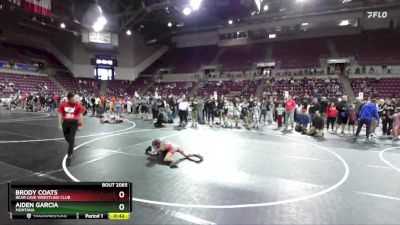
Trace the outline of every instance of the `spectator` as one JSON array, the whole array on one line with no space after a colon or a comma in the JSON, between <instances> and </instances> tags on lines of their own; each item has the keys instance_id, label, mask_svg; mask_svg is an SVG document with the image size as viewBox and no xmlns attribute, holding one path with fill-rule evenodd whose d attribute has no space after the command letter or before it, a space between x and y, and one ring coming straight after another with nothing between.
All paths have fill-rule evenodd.
<instances>
[{"instance_id":1,"label":"spectator","mask_svg":"<svg viewBox=\"0 0 400 225\"><path fill-rule=\"evenodd\" d=\"M309 111L310 121L313 121L317 111L319 112L321 107L320 106L319 102L318 104L318 100L317 98L313 98L313 99L308 110Z\"/></svg>"},{"instance_id":2,"label":"spectator","mask_svg":"<svg viewBox=\"0 0 400 225\"><path fill-rule=\"evenodd\" d=\"M334 126L338 112L336 109L335 104L332 102L327 110L327 130L329 130L329 125L331 125L331 128L333 132L334 130Z\"/></svg>"},{"instance_id":3,"label":"spectator","mask_svg":"<svg viewBox=\"0 0 400 225\"><path fill-rule=\"evenodd\" d=\"M371 122L373 117L377 120L379 121L380 118L378 112L376 105L370 102L370 101L366 101L368 102L362 107L360 114L360 118L359 122L355 136L355 138L357 138L364 124L366 125L366 137L365 141L368 142L370 142L369 135L370 135L371 127Z\"/></svg>"},{"instance_id":4,"label":"spectator","mask_svg":"<svg viewBox=\"0 0 400 225\"><path fill-rule=\"evenodd\" d=\"M301 113L297 116L297 124L295 130L298 132L302 132L300 133L305 134L307 133L307 129L308 125L310 122L310 118L308 114L307 113L307 109L303 109Z\"/></svg>"},{"instance_id":5,"label":"spectator","mask_svg":"<svg viewBox=\"0 0 400 225\"><path fill-rule=\"evenodd\" d=\"M314 120L312 122L312 126L308 132L307 131L307 135L319 137L323 137L324 135L323 129L324 127L324 122L318 111L317 110Z\"/></svg>"},{"instance_id":6,"label":"spectator","mask_svg":"<svg viewBox=\"0 0 400 225\"><path fill-rule=\"evenodd\" d=\"M198 97L197 100L198 98L197 108L197 112L199 124L205 124L204 119L204 100L202 98Z\"/></svg>"},{"instance_id":7,"label":"spectator","mask_svg":"<svg viewBox=\"0 0 400 225\"><path fill-rule=\"evenodd\" d=\"M282 103L278 103L278 107L276 109L276 116L278 127L279 128L283 127L282 126L283 119L283 115L285 112L285 108L283 108Z\"/></svg>"},{"instance_id":8,"label":"spectator","mask_svg":"<svg viewBox=\"0 0 400 225\"><path fill-rule=\"evenodd\" d=\"M293 97L289 96L288 97L285 103L285 130L288 130L289 124L289 122L293 130L294 127L294 111L296 107L296 102L291 98Z\"/></svg>"},{"instance_id":9,"label":"spectator","mask_svg":"<svg viewBox=\"0 0 400 225\"><path fill-rule=\"evenodd\" d=\"M390 136L392 132L392 130L394 119L393 115L395 114L395 99L390 100L388 98L383 106L382 117L382 134L385 135Z\"/></svg>"},{"instance_id":10,"label":"spectator","mask_svg":"<svg viewBox=\"0 0 400 225\"><path fill-rule=\"evenodd\" d=\"M349 107L348 100L347 96L343 95L341 100L336 106L336 108L338 112L337 123L335 131L336 134L339 127L340 126L342 127L341 131L341 135L344 135L344 129L348 121L349 113Z\"/></svg>"},{"instance_id":11,"label":"spectator","mask_svg":"<svg viewBox=\"0 0 400 225\"><path fill-rule=\"evenodd\" d=\"M184 94L178 104L178 106L179 112L178 112L180 120L180 123L178 127L185 127L187 124L188 111L190 104L187 100L185 95Z\"/></svg>"},{"instance_id":12,"label":"spectator","mask_svg":"<svg viewBox=\"0 0 400 225\"><path fill-rule=\"evenodd\" d=\"M352 128L352 134L354 135L355 130L355 126L357 119L356 109L354 104L353 104L351 105L350 106L349 112L348 127L348 131L350 134L350 128Z\"/></svg>"},{"instance_id":13,"label":"spectator","mask_svg":"<svg viewBox=\"0 0 400 225\"><path fill-rule=\"evenodd\" d=\"M319 110L321 114L321 116L324 120L326 123L326 117L327 119L326 112L328 107L328 103L329 104L327 99L326 97L322 97L320 104L319 102L320 106L320 110Z\"/></svg>"}]
</instances>

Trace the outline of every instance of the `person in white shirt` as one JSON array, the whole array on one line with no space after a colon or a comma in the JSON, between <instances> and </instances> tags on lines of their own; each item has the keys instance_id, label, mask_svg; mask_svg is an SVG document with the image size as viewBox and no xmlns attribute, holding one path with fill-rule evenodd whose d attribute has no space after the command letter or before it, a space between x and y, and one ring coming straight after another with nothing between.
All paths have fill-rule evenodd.
<instances>
[{"instance_id":1,"label":"person in white shirt","mask_svg":"<svg viewBox=\"0 0 400 225\"><path fill-rule=\"evenodd\" d=\"M130 115L132 112L132 103L131 98L127 98L127 111Z\"/></svg>"},{"instance_id":2,"label":"person in white shirt","mask_svg":"<svg viewBox=\"0 0 400 225\"><path fill-rule=\"evenodd\" d=\"M178 127L185 127L187 123L188 114L188 110L190 106L190 104L187 100L185 95L184 94L178 103L178 110L179 110L178 114L180 119L180 123Z\"/></svg>"}]
</instances>

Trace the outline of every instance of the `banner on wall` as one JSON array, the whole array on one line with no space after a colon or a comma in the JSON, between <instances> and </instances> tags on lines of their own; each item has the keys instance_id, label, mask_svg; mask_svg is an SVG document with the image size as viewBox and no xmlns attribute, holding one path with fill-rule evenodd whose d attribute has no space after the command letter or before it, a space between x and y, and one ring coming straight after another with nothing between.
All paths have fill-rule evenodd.
<instances>
[{"instance_id":1,"label":"banner on wall","mask_svg":"<svg viewBox=\"0 0 400 225\"><path fill-rule=\"evenodd\" d=\"M51 10L51 0L25 0L25 2L24 7L29 10L42 15L45 16L50 16L52 15Z\"/></svg>"},{"instance_id":2,"label":"banner on wall","mask_svg":"<svg viewBox=\"0 0 400 225\"><path fill-rule=\"evenodd\" d=\"M359 100L363 100L363 92L359 92L359 96L357 96L361 99Z\"/></svg>"},{"instance_id":3,"label":"banner on wall","mask_svg":"<svg viewBox=\"0 0 400 225\"><path fill-rule=\"evenodd\" d=\"M12 65L10 65L10 63L6 61L0 61L0 68L8 69L12 69L26 71L30 71L35 72L39 71L39 67L35 66L29 65L18 63L16 63Z\"/></svg>"},{"instance_id":4,"label":"banner on wall","mask_svg":"<svg viewBox=\"0 0 400 225\"><path fill-rule=\"evenodd\" d=\"M8 0L9 2L18 6L21 6L28 10L38 14L40 14L44 16L50 16L52 15L51 10L51 0Z\"/></svg>"}]
</instances>

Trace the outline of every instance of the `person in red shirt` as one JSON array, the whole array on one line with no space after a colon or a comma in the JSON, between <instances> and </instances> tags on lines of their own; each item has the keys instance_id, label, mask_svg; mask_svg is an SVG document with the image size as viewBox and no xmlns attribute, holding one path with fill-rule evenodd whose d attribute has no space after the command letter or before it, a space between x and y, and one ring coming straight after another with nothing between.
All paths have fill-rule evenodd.
<instances>
[{"instance_id":1,"label":"person in red shirt","mask_svg":"<svg viewBox=\"0 0 400 225\"><path fill-rule=\"evenodd\" d=\"M104 110L106 107L106 96L101 96L100 100L101 98L101 103L102 103Z\"/></svg>"},{"instance_id":2,"label":"person in red shirt","mask_svg":"<svg viewBox=\"0 0 400 225\"><path fill-rule=\"evenodd\" d=\"M20 97L21 99L21 109L26 109L27 103L27 97L28 97L27 93L23 92L25 93L22 93Z\"/></svg>"},{"instance_id":3,"label":"person in red shirt","mask_svg":"<svg viewBox=\"0 0 400 225\"><path fill-rule=\"evenodd\" d=\"M59 95L55 94L53 97L54 102L56 109L58 107L59 99Z\"/></svg>"},{"instance_id":4,"label":"person in red shirt","mask_svg":"<svg viewBox=\"0 0 400 225\"><path fill-rule=\"evenodd\" d=\"M294 111L296 108L297 103L293 100L291 96L288 96L288 97L285 103L285 129L288 130L289 124L289 119L291 124L292 130L294 127Z\"/></svg>"},{"instance_id":5,"label":"person in red shirt","mask_svg":"<svg viewBox=\"0 0 400 225\"><path fill-rule=\"evenodd\" d=\"M329 126L331 123L332 131L334 130L334 125L336 121L336 119L338 112L336 108L334 103L330 103L330 105L327 110L327 128L329 131Z\"/></svg>"},{"instance_id":6,"label":"person in red shirt","mask_svg":"<svg viewBox=\"0 0 400 225\"><path fill-rule=\"evenodd\" d=\"M110 102L110 109L113 113L115 110L115 105L117 100L116 99L114 96L112 96Z\"/></svg>"},{"instance_id":7,"label":"person in red shirt","mask_svg":"<svg viewBox=\"0 0 400 225\"><path fill-rule=\"evenodd\" d=\"M83 115L84 109L80 103L76 101L73 93L67 93L67 101L62 103L59 107L58 111L59 115L59 128L63 130L64 136L69 145L68 150L68 158L72 157L75 139L75 137L77 130L82 128Z\"/></svg>"}]
</instances>

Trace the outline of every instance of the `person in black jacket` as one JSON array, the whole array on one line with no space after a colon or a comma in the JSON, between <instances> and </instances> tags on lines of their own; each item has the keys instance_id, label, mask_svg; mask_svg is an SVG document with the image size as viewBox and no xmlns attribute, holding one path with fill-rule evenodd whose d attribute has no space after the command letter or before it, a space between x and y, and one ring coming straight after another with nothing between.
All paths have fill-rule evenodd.
<instances>
[{"instance_id":1,"label":"person in black jacket","mask_svg":"<svg viewBox=\"0 0 400 225\"><path fill-rule=\"evenodd\" d=\"M213 96L210 96L210 99L208 101L208 112L207 110L208 123L210 126L214 125L214 119L216 114L216 110L217 108L215 100ZM211 118L211 122L210 124L210 120Z\"/></svg>"},{"instance_id":2,"label":"person in black jacket","mask_svg":"<svg viewBox=\"0 0 400 225\"><path fill-rule=\"evenodd\" d=\"M174 96L172 94L167 100L167 104L168 104L172 113L172 117L175 118L176 114L176 101Z\"/></svg>"},{"instance_id":3,"label":"person in black jacket","mask_svg":"<svg viewBox=\"0 0 400 225\"><path fill-rule=\"evenodd\" d=\"M205 96L204 99L204 108L202 114L203 112L203 124L205 124L205 121L208 121L208 114L210 102L207 98L207 96Z\"/></svg>"},{"instance_id":4,"label":"person in black jacket","mask_svg":"<svg viewBox=\"0 0 400 225\"><path fill-rule=\"evenodd\" d=\"M319 102L320 106L320 111L319 109L322 119L323 117L324 121L325 123L327 119L326 111L327 112L328 105L329 105L328 101L326 97L322 97L320 104Z\"/></svg>"},{"instance_id":5,"label":"person in black jacket","mask_svg":"<svg viewBox=\"0 0 400 225\"><path fill-rule=\"evenodd\" d=\"M381 117L382 119L382 126L383 124L382 131L382 135L386 135L391 136L391 132L393 127L393 123L394 121L393 116L395 113L395 100L386 99L384 106L383 104L383 109Z\"/></svg>"},{"instance_id":6,"label":"person in black jacket","mask_svg":"<svg viewBox=\"0 0 400 225\"><path fill-rule=\"evenodd\" d=\"M308 112L309 110L310 121L313 121L316 116L316 112L318 111L319 113L320 109L320 103L319 105L318 100L317 98L313 98L313 99L309 107L309 108Z\"/></svg>"},{"instance_id":7,"label":"person in black jacket","mask_svg":"<svg viewBox=\"0 0 400 225\"><path fill-rule=\"evenodd\" d=\"M346 95L342 96L342 101L339 102L336 106L336 108L338 112L336 130L335 128L335 132L336 134L339 127L340 126L342 127L341 134L342 135L344 135L344 129L348 121L349 116L349 112L350 106L349 108L348 99Z\"/></svg>"},{"instance_id":8,"label":"person in black jacket","mask_svg":"<svg viewBox=\"0 0 400 225\"><path fill-rule=\"evenodd\" d=\"M96 100L94 96L92 96L90 100L91 100L92 108L92 114L94 117L96 110L95 111L96 108L96 103L95 105Z\"/></svg>"},{"instance_id":9,"label":"person in black jacket","mask_svg":"<svg viewBox=\"0 0 400 225\"><path fill-rule=\"evenodd\" d=\"M224 99L222 95L221 97L219 97L216 103L217 105L217 115L219 118L219 124L222 125L224 124Z\"/></svg>"},{"instance_id":10,"label":"person in black jacket","mask_svg":"<svg viewBox=\"0 0 400 225\"><path fill-rule=\"evenodd\" d=\"M307 131L307 135L319 137L323 137L324 135L324 121L319 112L320 111L316 111L315 117L313 121L312 122L312 126L308 132Z\"/></svg>"}]
</instances>

